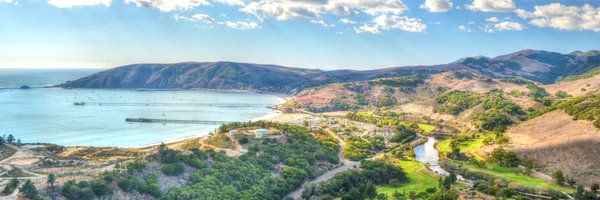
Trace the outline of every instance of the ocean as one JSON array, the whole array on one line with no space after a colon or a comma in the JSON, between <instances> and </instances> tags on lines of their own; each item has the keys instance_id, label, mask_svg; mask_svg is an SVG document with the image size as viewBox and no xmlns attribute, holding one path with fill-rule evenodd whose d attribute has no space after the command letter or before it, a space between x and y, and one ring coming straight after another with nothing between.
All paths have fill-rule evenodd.
<instances>
[{"instance_id":1,"label":"ocean","mask_svg":"<svg viewBox=\"0 0 600 200\"><path fill-rule=\"evenodd\" d=\"M215 91L211 90L157 91L126 89L79 89L41 88L93 74L102 69L0 69L0 119L0 133L5 135L12 134L19 138L25 143L50 143L68 146L101 146L136 147L170 141L188 137L205 135L209 132L218 128L219 124L173 124L151 123L134 123L126 122L125 118L141 118L187 120L216 121L245 121L266 118L275 114L271 109L262 106L258 107L232 108L206 107L165 107L143 106L99 106L95 105L75 106L73 102L137 103L190 103L267 104L272 105L281 103L281 99L273 95L242 92ZM17 89L23 85L27 85L33 88L28 90Z\"/></svg>"}]
</instances>

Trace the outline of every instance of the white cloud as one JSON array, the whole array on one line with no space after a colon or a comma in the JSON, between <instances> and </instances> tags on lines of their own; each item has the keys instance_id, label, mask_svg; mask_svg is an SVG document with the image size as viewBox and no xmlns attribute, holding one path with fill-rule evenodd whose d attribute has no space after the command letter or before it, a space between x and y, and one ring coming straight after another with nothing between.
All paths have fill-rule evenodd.
<instances>
[{"instance_id":1,"label":"white cloud","mask_svg":"<svg viewBox=\"0 0 600 200\"><path fill-rule=\"evenodd\" d=\"M172 17L177 21L196 22L201 22L209 24L214 24L226 26L230 28L237 29L255 29L260 28L258 24L256 22L250 21L219 21L212 17L208 15L204 14L195 14L190 17L182 16L176 14Z\"/></svg>"},{"instance_id":2,"label":"white cloud","mask_svg":"<svg viewBox=\"0 0 600 200\"><path fill-rule=\"evenodd\" d=\"M472 30L468 27L464 25L461 25L457 28L462 32L472 32Z\"/></svg>"},{"instance_id":3,"label":"white cloud","mask_svg":"<svg viewBox=\"0 0 600 200\"><path fill-rule=\"evenodd\" d=\"M80 6L94 6L99 5L110 6L111 2L111 0L48 0L48 2L47 3L59 8L70 8ZM9 3L12 0L8 0Z\"/></svg>"},{"instance_id":4,"label":"white cloud","mask_svg":"<svg viewBox=\"0 0 600 200\"><path fill-rule=\"evenodd\" d=\"M473 0L472 4L465 6L470 10L474 11L491 12L503 12L512 11L516 9L516 6L513 0Z\"/></svg>"},{"instance_id":5,"label":"white cloud","mask_svg":"<svg viewBox=\"0 0 600 200\"><path fill-rule=\"evenodd\" d=\"M157 8L158 9L162 12L168 12L176 10L186 10L200 6L205 6L211 4L206 0L125 0L125 4L133 3L138 6L149 7Z\"/></svg>"},{"instance_id":6,"label":"white cloud","mask_svg":"<svg viewBox=\"0 0 600 200\"><path fill-rule=\"evenodd\" d=\"M246 3L242 0L213 0L214 2L223 3L221 4L231 5L244 6L245 4Z\"/></svg>"},{"instance_id":7,"label":"white cloud","mask_svg":"<svg viewBox=\"0 0 600 200\"><path fill-rule=\"evenodd\" d=\"M504 21L505 22L501 22L494 25L494 28L499 31L519 31L524 29L524 26L518 22Z\"/></svg>"},{"instance_id":8,"label":"white cloud","mask_svg":"<svg viewBox=\"0 0 600 200\"><path fill-rule=\"evenodd\" d=\"M227 21L225 22L219 22L219 24L225 25L230 28L237 29L255 29L259 28L258 24L254 22L249 22L239 21L235 22Z\"/></svg>"},{"instance_id":9,"label":"white cloud","mask_svg":"<svg viewBox=\"0 0 600 200\"><path fill-rule=\"evenodd\" d=\"M487 20L485 21L492 22L499 22L499 19L496 17L491 17L484 20Z\"/></svg>"},{"instance_id":10,"label":"white cloud","mask_svg":"<svg viewBox=\"0 0 600 200\"><path fill-rule=\"evenodd\" d=\"M544 6L535 6L533 12L529 12L522 10L515 11L519 17L526 19L530 19L529 24L540 27L547 27L561 30L578 31L589 30L597 32L600 32L600 7L594 7L588 4L586 4L580 7L576 6L566 6L559 3L552 3Z\"/></svg>"},{"instance_id":11,"label":"white cloud","mask_svg":"<svg viewBox=\"0 0 600 200\"><path fill-rule=\"evenodd\" d=\"M419 19L406 17L407 16L385 15L380 15L374 19L372 23L368 24L366 23L359 27L354 30L358 33L366 33L379 34L382 32L379 30L401 30L409 32L423 32L426 30L427 26L420 21Z\"/></svg>"},{"instance_id":12,"label":"white cloud","mask_svg":"<svg viewBox=\"0 0 600 200\"><path fill-rule=\"evenodd\" d=\"M449 0L426 0L425 3L420 6L420 8L428 10L431 12L446 12L452 9L453 5L453 3Z\"/></svg>"},{"instance_id":13,"label":"white cloud","mask_svg":"<svg viewBox=\"0 0 600 200\"><path fill-rule=\"evenodd\" d=\"M352 20L346 18L342 18L341 20L340 18L340 22L346 24L356 24L356 22Z\"/></svg>"},{"instance_id":14,"label":"white cloud","mask_svg":"<svg viewBox=\"0 0 600 200\"><path fill-rule=\"evenodd\" d=\"M494 33L496 31L493 26L494 25L489 24L485 24L487 25L479 26L479 28L480 30L487 33Z\"/></svg>"},{"instance_id":15,"label":"white cloud","mask_svg":"<svg viewBox=\"0 0 600 200\"><path fill-rule=\"evenodd\" d=\"M213 18L205 14L195 14L190 17L193 19L199 21L207 22L208 23L213 23L217 21Z\"/></svg>"},{"instance_id":16,"label":"white cloud","mask_svg":"<svg viewBox=\"0 0 600 200\"><path fill-rule=\"evenodd\" d=\"M14 2L11 0L0 0L0 3L4 3L11 4Z\"/></svg>"},{"instance_id":17,"label":"white cloud","mask_svg":"<svg viewBox=\"0 0 600 200\"><path fill-rule=\"evenodd\" d=\"M400 14L409 9L399 0L371 0L367 1L361 0L255 0L245 6L241 9L242 11L256 16L261 19L272 18L279 20L286 20L304 18L314 19L319 18L323 14L342 15L364 13L375 16L375 15L388 14Z\"/></svg>"}]
</instances>

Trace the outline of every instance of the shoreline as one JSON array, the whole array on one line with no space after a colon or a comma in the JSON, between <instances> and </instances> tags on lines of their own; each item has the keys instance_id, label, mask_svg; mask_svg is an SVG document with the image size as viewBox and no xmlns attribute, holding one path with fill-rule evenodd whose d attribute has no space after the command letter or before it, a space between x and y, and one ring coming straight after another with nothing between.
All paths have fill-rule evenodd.
<instances>
[{"instance_id":1,"label":"shoreline","mask_svg":"<svg viewBox=\"0 0 600 200\"><path fill-rule=\"evenodd\" d=\"M176 143L192 139L199 139L204 138L213 131L208 131L210 132L201 133L197 135L195 135L168 140L139 146L140 147L131 147L131 149L142 149L157 146L163 143L167 145ZM262 116L251 119L250 121L255 121L268 120L275 119L285 113L281 113L283 112L277 110L273 110L273 111Z\"/></svg>"}]
</instances>

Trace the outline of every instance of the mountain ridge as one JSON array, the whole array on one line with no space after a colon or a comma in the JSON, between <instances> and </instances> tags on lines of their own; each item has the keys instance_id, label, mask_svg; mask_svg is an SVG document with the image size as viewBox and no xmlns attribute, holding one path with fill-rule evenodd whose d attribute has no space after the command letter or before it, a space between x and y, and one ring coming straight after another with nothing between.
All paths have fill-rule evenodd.
<instances>
[{"instance_id":1,"label":"mountain ridge","mask_svg":"<svg viewBox=\"0 0 600 200\"><path fill-rule=\"evenodd\" d=\"M168 64L152 63L127 65L107 70L76 80L67 82L58 86L68 88L142 88L165 89L207 89L246 90L258 92L297 93L304 89L334 83L370 80L373 79L418 74L433 74L456 70L471 70L484 75L498 78L515 77L521 77L546 84L553 83L561 80L565 77L584 73L600 64L600 54L595 51L582 52L567 54L538 50L522 50L512 53L498 56L491 58L480 56L463 58L447 64L393 67L365 70L351 70L347 69L333 70L326 70L290 67L278 65L229 62L185 62Z\"/></svg>"}]
</instances>

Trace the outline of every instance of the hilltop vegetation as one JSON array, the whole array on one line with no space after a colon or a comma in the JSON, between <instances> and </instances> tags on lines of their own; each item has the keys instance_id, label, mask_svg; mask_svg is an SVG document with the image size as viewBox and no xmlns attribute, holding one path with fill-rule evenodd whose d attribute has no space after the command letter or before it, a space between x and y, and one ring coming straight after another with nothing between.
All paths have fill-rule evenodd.
<instances>
[{"instance_id":1,"label":"hilltop vegetation","mask_svg":"<svg viewBox=\"0 0 600 200\"><path fill-rule=\"evenodd\" d=\"M572 81L584 79L593 77L594 76L600 74L600 66L598 66L582 74L576 75L572 75L567 77L562 80L563 82L567 82Z\"/></svg>"},{"instance_id":2,"label":"hilltop vegetation","mask_svg":"<svg viewBox=\"0 0 600 200\"><path fill-rule=\"evenodd\" d=\"M575 55L533 50L524 50L513 53L492 58L478 57L469 57L446 65L401 67L362 71L342 70L325 71L314 69L293 68L273 65L267 65L227 62L203 63L149 64L139 64L124 66L98 73L78 80L70 81L59 86L67 88L127 88L192 89L226 89L247 90L264 92L297 93L304 89L334 83L354 82L418 74L433 74L453 70L472 70L486 76L499 78L510 77L524 77L539 82L547 84L559 81L561 77L565 77L587 71L600 65L599 55L592 53ZM403 80L385 79L380 82L395 87L419 83L419 80Z\"/></svg>"}]
</instances>

